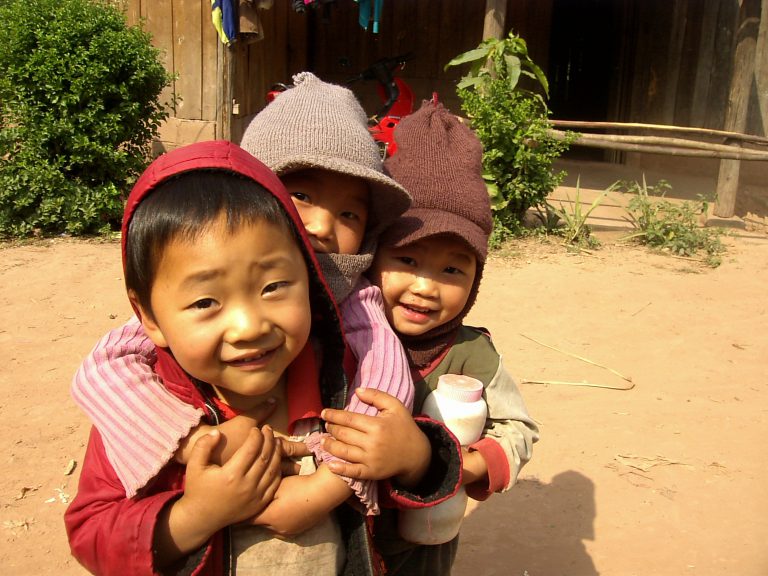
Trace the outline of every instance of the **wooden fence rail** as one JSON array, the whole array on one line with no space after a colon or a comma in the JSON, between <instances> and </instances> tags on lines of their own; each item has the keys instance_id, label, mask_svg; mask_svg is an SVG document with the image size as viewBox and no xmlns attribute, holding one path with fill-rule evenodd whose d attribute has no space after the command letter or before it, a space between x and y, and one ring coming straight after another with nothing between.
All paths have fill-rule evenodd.
<instances>
[{"instance_id":1,"label":"wooden fence rail","mask_svg":"<svg viewBox=\"0 0 768 576\"><path fill-rule=\"evenodd\" d=\"M633 123L573 121L565 120L550 120L551 124L557 128L571 129L579 134L572 145L653 154L720 159L715 215L723 217L733 217L738 185L739 161L768 162L768 137L746 134L740 132L680 126ZM644 135L583 133L584 130L610 130L626 132L643 131ZM561 140L567 138L567 132L557 129L550 129L551 136ZM644 134L674 134L673 136ZM763 0L768 6L768 0Z\"/></svg>"}]
</instances>

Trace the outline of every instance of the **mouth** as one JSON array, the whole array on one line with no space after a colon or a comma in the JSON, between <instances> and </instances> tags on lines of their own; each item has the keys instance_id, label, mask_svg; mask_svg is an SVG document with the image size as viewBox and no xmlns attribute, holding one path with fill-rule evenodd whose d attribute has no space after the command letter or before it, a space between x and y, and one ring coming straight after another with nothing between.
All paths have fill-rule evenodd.
<instances>
[{"instance_id":1,"label":"mouth","mask_svg":"<svg viewBox=\"0 0 768 576\"><path fill-rule=\"evenodd\" d=\"M277 349L276 349L243 355L237 358L224 361L229 365L238 368L249 368L256 369L261 368L269 363L275 354Z\"/></svg>"},{"instance_id":2,"label":"mouth","mask_svg":"<svg viewBox=\"0 0 768 576\"><path fill-rule=\"evenodd\" d=\"M413 322L420 323L424 323L430 320L430 317L435 311L429 308L410 304L400 303L402 310L405 318Z\"/></svg>"}]
</instances>

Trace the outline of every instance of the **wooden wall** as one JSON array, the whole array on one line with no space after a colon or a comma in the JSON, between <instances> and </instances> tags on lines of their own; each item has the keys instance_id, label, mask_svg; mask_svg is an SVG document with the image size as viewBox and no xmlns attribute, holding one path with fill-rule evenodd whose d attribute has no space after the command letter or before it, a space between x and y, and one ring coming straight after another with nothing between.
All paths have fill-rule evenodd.
<instances>
[{"instance_id":1,"label":"wooden wall","mask_svg":"<svg viewBox=\"0 0 768 576\"><path fill-rule=\"evenodd\" d=\"M455 91L455 83L464 71L456 69L443 70L446 63L460 53L475 47L481 41L486 0L390 0L386 3L378 35L358 24L359 6L351 0L339 0L326 9L309 9L303 13L297 13L287 0L276 0L272 9L262 12L261 20L265 33L263 41L234 47L234 97L237 104L232 139L238 141L250 118L265 106L265 95L270 86L277 82L290 82L292 74L309 69L326 81L344 84L353 76L380 58L412 53L412 58L401 75L415 91L416 105L437 91L440 99L451 109L460 112L460 106ZM358 82L350 85L369 114L373 114L381 104L373 82Z\"/></svg>"},{"instance_id":2,"label":"wooden wall","mask_svg":"<svg viewBox=\"0 0 768 576\"><path fill-rule=\"evenodd\" d=\"M631 103L626 121L666 124L723 129L732 68L734 36L738 13L738 2L727 0L636 0L630 17L634 22L629 47L633 54Z\"/></svg>"},{"instance_id":3,"label":"wooden wall","mask_svg":"<svg viewBox=\"0 0 768 576\"><path fill-rule=\"evenodd\" d=\"M457 112L461 112L455 91L455 83L465 70L451 68L444 72L445 65L457 55L478 45L482 38L486 0L388 0L385 4L379 34L363 30L358 23L358 5L350 1L339 1L326 22L315 14L311 21L308 66L327 81L342 83L380 58L412 53L412 57L401 74L415 92L417 108L422 99L429 99L435 91L446 106ZM373 113L380 104L372 81L352 85L367 111Z\"/></svg>"},{"instance_id":4,"label":"wooden wall","mask_svg":"<svg viewBox=\"0 0 768 576\"><path fill-rule=\"evenodd\" d=\"M527 40L531 56L553 79L570 42L574 48L566 57L579 58L579 26L558 23L558 14L575 2L589 22L590 11L612 10L612 20L587 33L604 41L604 58L587 58L590 74L605 75L608 81L597 87L581 82L582 97L586 103L597 89L607 103L596 119L722 128L727 102L738 6L737 0L507 0L506 31L513 30ZM264 39L254 43L238 42L229 53L232 63L232 139L238 141L244 125L265 105L265 93L274 82L289 82L293 73L310 69L325 80L342 83L378 58L410 52L414 55L402 75L416 91L417 103L435 92L452 111L461 112L454 88L464 69L442 69L451 58L478 45L482 38L486 0L386 0L379 34L358 26L358 4L350 0L336 0L326 11L310 9L301 15L292 8L290 0L275 0L272 9L260 11ZM173 118L162 128L161 139L168 145L210 138L216 135L218 68L222 59L207 0L117 0L123 2L130 23L142 21L163 53L167 69L177 76L173 87L165 96L175 93L179 99ZM374 112L380 103L373 82L352 85L367 111ZM756 125L754 113L749 120L753 130L765 129Z\"/></svg>"},{"instance_id":5,"label":"wooden wall","mask_svg":"<svg viewBox=\"0 0 768 576\"><path fill-rule=\"evenodd\" d=\"M153 45L160 49L166 69L176 76L173 85L164 92L160 99L170 102L174 93L178 100L170 118L161 128L159 150L180 144L214 138L217 107L216 87L217 69L217 35L211 23L210 2L195 0L124 0L123 4L129 24L136 24L143 20L144 29L152 35Z\"/></svg>"}]
</instances>

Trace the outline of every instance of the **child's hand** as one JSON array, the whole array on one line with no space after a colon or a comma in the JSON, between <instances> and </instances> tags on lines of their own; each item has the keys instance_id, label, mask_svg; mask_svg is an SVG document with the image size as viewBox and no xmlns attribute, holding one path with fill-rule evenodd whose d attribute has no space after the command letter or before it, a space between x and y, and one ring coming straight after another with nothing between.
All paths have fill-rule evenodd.
<instances>
[{"instance_id":1,"label":"child's hand","mask_svg":"<svg viewBox=\"0 0 768 576\"><path fill-rule=\"evenodd\" d=\"M407 408L396 398L378 390L361 388L355 391L360 400L379 409L378 416L367 416L343 410L325 409L322 413L328 432L334 437L323 439L323 448L333 455L346 461L327 464L334 473L363 480L379 480L394 477L406 487L414 486L419 482L428 468L431 457L431 447L426 437L417 426Z\"/></svg>"},{"instance_id":2,"label":"child's hand","mask_svg":"<svg viewBox=\"0 0 768 576\"><path fill-rule=\"evenodd\" d=\"M244 520L261 512L272 500L280 483L280 451L271 429L266 426L262 429L253 428L243 444L224 465L220 466L211 463L211 456L221 436L217 431L200 439L194 446L187 468L184 497L178 502L186 501L189 512L220 528Z\"/></svg>"},{"instance_id":3,"label":"child's hand","mask_svg":"<svg viewBox=\"0 0 768 576\"><path fill-rule=\"evenodd\" d=\"M305 442L288 440L287 438L279 438L278 441L281 452L281 471L283 476L298 475L300 468L300 463L295 460L306 456L310 456L311 452Z\"/></svg>"},{"instance_id":4,"label":"child's hand","mask_svg":"<svg viewBox=\"0 0 768 576\"><path fill-rule=\"evenodd\" d=\"M215 430L200 438L192 449L186 469L185 489L182 497L163 509L158 518L153 540L154 556L157 566L165 567L204 544L215 532L231 524L239 522L259 513L272 501L280 483L280 451L270 428L266 427L262 430L253 427L245 441L228 462L221 466L211 462L213 452L220 440L221 432Z\"/></svg>"},{"instance_id":5,"label":"child's hand","mask_svg":"<svg viewBox=\"0 0 768 576\"><path fill-rule=\"evenodd\" d=\"M462 462L463 466L462 483L465 485L480 481L488 482L488 468L485 460L479 451L470 451L466 448L462 447Z\"/></svg>"},{"instance_id":6,"label":"child's hand","mask_svg":"<svg viewBox=\"0 0 768 576\"><path fill-rule=\"evenodd\" d=\"M198 440L209 434L213 430L219 430L224 438L218 441L211 457L211 461L218 464L222 464L228 460L247 438L251 428L258 426L269 418L276 408L276 402L272 399L268 399L250 410L223 423L218 426L213 426L201 424L192 429L188 435L180 441L179 446L173 458L180 464L187 464Z\"/></svg>"}]
</instances>

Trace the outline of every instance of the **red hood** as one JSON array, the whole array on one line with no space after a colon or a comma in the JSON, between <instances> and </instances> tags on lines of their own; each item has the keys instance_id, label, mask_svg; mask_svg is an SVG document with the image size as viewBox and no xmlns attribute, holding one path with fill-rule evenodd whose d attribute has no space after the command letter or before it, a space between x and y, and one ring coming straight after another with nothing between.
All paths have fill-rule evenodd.
<instances>
[{"instance_id":1,"label":"red hood","mask_svg":"<svg viewBox=\"0 0 768 576\"><path fill-rule=\"evenodd\" d=\"M316 271L319 267L302 223L289 195L276 175L256 158L235 144L227 140L201 142L176 149L162 155L152 162L137 181L127 199L122 224L122 249L123 265L125 269L127 231L131 220L139 204L162 182L172 177L185 172L202 169L221 169L249 178L262 186L279 201L292 221L304 245L304 251L308 265ZM321 276L321 280L324 286L326 282Z\"/></svg>"},{"instance_id":2,"label":"red hood","mask_svg":"<svg viewBox=\"0 0 768 576\"><path fill-rule=\"evenodd\" d=\"M206 141L178 148L160 156L152 162L137 181L127 199L122 224L122 248L123 266L125 270L127 231L133 215L139 205L162 182L181 173L199 169L228 171L253 180L274 196L282 206L289 217L297 234L309 273L311 302L313 314L313 334L323 340L325 358L341 365L344 347L338 307L324 278L301 220L288 193L276 175L260 161L237 145L227 141ZM192 398L198 396L178 366L167 364L164 368L167 388L184 400L199 406L199 401ZM326 394L332 394L337 384L336 377L322 378ZM172 358L166 351L158 349L158 357L166 361Z\"/></svg>"}]
</instances>

